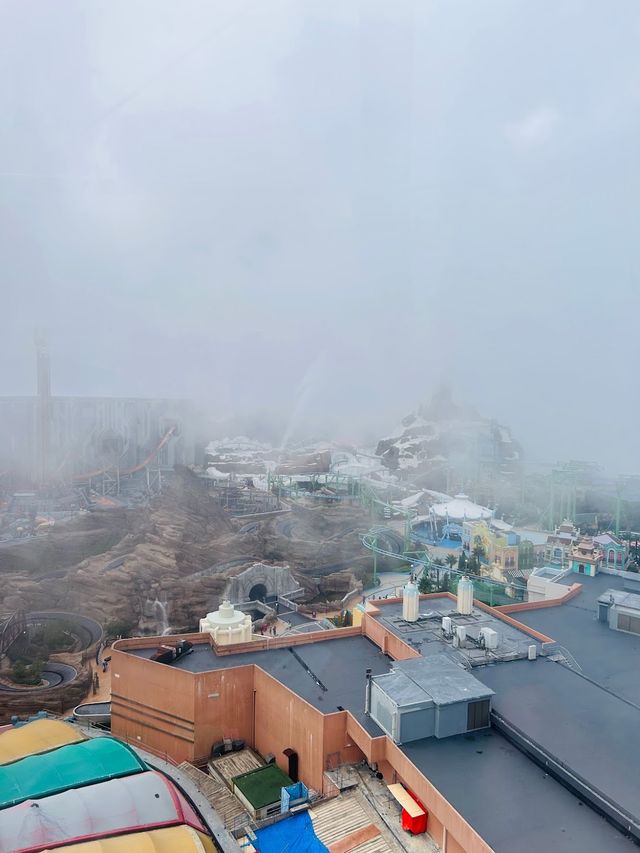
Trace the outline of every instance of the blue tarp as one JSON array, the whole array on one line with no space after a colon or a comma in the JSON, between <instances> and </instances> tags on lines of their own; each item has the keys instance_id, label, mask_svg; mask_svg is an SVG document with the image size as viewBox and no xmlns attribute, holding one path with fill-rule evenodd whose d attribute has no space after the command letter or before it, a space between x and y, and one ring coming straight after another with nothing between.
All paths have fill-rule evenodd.
<instances>
[{"instance_id":1,"label":"blue tarp","mask_svg":"<svg viewBox=\"0 0 640 853\"><path fill-rule=\"evenodd\" d=\"M294 816L257 831L254 845L260 853L329 853L328 848L322 844L315 834L312 822L307 812L303 812Z\"/></svg>"},{"instance_id":2,"label":"blue tarp","mask_svg":"<svg viewBox=\"0 0 640 853\"><path fill-rule=\"evenodd\" d=\"M308 799L308 789L301 781L287 787L281 788L281 814L284 814L290 810L292 801L294 806L307 801Z\"/></svg>"}]
</instances>

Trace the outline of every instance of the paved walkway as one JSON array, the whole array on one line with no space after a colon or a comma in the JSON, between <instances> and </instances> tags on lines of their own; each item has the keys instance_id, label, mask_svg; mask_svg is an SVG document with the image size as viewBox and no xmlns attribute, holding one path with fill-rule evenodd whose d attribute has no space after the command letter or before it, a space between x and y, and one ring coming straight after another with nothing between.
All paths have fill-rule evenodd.
<instances>
[{"instance_id":1,"label":"paved walkway","mask_svg":"<svg viewBox=\"0 0 640 853\"><path fill-rule=\"evenodd\" d=\"M106 673L103 673L101 665L95 666L95 660L91 667L93 672L97 671L99 679L99 686L97 692L93 694L93 688L91 687L86 695L79 704L94 702L107 701L111 701L111 665L110 663Z\"/></svg>"}]
</instances>

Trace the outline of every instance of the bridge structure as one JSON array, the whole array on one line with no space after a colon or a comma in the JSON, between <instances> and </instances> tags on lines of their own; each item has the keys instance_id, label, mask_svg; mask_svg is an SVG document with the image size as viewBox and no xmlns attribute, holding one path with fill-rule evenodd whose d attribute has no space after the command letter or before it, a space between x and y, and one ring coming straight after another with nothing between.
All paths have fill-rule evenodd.
<instances>
[{"instance_id":1,"label":"bridge structure","mask_svg":"<svg viewBox=\"0 0 640 853\"><path fill-rule=\"evenodd\" d=\"M274 474L268 471L267 478L267 491L278 496L294 499L301 497L312 498L320 502L331 503L339 501L353 501L359 499L361 485L360 478L327 472L315 472L307 474Z\"/></svg>"}]
</instances>

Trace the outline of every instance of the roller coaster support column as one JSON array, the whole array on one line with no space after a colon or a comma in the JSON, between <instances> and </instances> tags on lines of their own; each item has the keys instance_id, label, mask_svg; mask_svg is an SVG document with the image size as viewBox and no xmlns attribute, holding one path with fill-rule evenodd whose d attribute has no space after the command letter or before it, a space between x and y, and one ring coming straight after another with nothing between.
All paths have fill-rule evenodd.
<instances>
[{"instance_id":1,"label":"roller coaster support column","mask_svg":"<svg viewBox=\"0 0 640 853\"><path fill-rule=\"evenodd\" d=\"M404 550L409 552L411 543L411 520L408 512L405 516L404 533Z\"/></svg>"},{"instance_id":2,"label":"roller coaster support column","mask_svg":"<svg viewBox=\"0 0 640 853\"><path fill-rule=\"evenodd\" d=\"M373 562L373 586L376 587L377 585L377 548L378 542L377 537L374 539Z\"/></svg>"}]
</instances>

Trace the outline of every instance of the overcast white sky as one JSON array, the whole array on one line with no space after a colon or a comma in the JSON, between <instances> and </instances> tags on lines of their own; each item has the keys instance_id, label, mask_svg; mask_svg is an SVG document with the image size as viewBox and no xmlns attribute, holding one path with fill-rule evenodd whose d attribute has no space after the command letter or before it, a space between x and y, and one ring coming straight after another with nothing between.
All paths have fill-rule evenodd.
<instances>
[{"instance_id":1,"label":"overcast white sky","mask_svg":"<svg viewBox=\"0 0 640 853\"><path fill-rule=\"evenodd\" d=\"M50 335L55 393L193 396L222 416L259 410L278 412L284 422L320 422L341 437L380 436L445 379L459 397L511 425L532 457L596 459L620 471L637 472L640 146L640 5L634 0L591 2L308 0L101 0L0 0L0 246L3 322L0 344L0 395L33 392L33 331L44 326Z\"/></svg>"}]
</instances>

